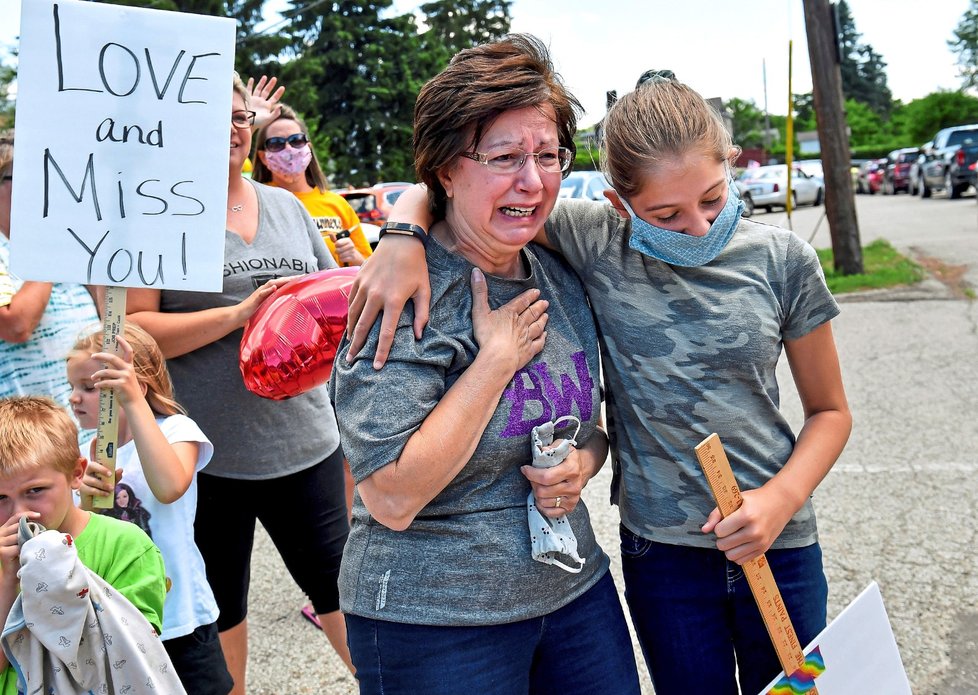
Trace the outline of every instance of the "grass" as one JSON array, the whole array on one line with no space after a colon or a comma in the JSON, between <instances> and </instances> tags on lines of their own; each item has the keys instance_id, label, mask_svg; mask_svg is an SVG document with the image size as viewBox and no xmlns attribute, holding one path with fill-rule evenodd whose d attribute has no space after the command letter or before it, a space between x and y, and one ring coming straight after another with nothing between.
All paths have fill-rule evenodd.
<instances>
[{"instance_id":1,"label":"grass","mask_svg":"<svg viewBox=\"0 0 978 695\"><path fill-rule=\"evenodd\" d=\"M864 274L844 275L833 268L833 253L831 249L818 249L817 253L826 277L827 284L833 295L863 290L912 285L924 279L925 271L919 264L901 254L885 239L878 239L867 246L863 247L863 256Z\"/></svg>"}]
</instances>

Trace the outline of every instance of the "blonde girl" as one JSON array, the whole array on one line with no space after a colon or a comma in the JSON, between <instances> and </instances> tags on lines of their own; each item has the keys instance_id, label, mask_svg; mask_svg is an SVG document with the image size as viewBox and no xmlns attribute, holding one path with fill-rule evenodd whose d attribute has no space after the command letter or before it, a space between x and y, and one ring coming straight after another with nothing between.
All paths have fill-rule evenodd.
<instances>
[{"instance_id":1,"label":"blonde girl","mask_svg":"<svg viewBox=\"0 0 978 695\"><path fill-rule=\"evenodd\" d=\"M82 495L114 496L116 506L105 513L139 524L151 536L163 555L169 588L164 605L162 641L187 692L225 695L233 688L216 630L218 608L206 578L203 559L193 540L197 498L196 474L207 465L214 451L211 443L174 399L172 385L162 352L149 334L131 323L117 339L122 355L101 351L101 332L94 333L77 341L67 360L68 380L72 387L69 402L82 427L94 428L98 426L99 389L113 389L120 407L116 474L94 461L90 462L81 486Z\"/></svg>"}]
</instances>

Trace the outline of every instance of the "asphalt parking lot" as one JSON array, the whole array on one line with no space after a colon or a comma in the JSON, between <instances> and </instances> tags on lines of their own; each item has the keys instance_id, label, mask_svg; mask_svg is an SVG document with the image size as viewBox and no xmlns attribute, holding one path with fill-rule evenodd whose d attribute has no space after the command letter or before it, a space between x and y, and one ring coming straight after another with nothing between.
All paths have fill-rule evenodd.
<instances>
[{"instance_id":1,"label":"asphalt parking lot","mask_svg":"<svg viewBox=\"0 0 978 695\"><path fill-rule=\"evenodd\" d=\"M965 288L978 288L978 207L974 198L922 200L904 196L857 196L862 244L883 236L906 253L935 260L956 272L950 286L933 278L912 290L869 293L842 299L843 312L834 325L855 427L846 451L814 496L830 588L829 618L836 616L871 580L879 583L914 694L974 695L978 681L978 552L978 461L978 304ZM309 693L332 695L356 692L355 682L329 648L325 638L298 616L303 600L264 533L258 536L253 564L250 627L249 692L263 695ZM585 495L600 539L618 575L617 510L607 503L608 469L590 483ZM791 219L796 233L821 248L830 244L821 208L800 208ZM781 372L783 410L797 428L802 416L788 371ZM783 213L756 214L758 220L784 225ZM654 693L643 671L645 694Z\"/></svg>"}]
</instances>

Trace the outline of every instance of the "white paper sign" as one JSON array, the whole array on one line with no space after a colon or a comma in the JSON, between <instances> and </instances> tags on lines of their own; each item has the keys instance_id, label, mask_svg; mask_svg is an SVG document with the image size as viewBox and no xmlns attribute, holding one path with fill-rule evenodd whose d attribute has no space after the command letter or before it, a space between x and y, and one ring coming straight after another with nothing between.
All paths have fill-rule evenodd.
<instances>
[{"instance_id":1,"label":"white paper sign","mask_svg":"<svg viewBox=\"0 0 978 695\"><path fill-rule=\"evenodd\" d=\"M873 581L804 651L808 656L816 647L820 650L825 669L814 681L820 695L865 695L870 692L891 695L913 695L883 603L878 585ZM784 676L783 672L758 695L766 695Z\"/></svg>"},{"instance_id":2,"label":"white paper sign","mask_svg":"<svg viewBox=\"0 0 978 695\"><path fill-rule=\"evenodd\" d=\"M11 233L11 270L22 279L219 292L222 287L235 22L230 19L65 0L23 0L20 44Z\"/></svg>"}]
</instances>

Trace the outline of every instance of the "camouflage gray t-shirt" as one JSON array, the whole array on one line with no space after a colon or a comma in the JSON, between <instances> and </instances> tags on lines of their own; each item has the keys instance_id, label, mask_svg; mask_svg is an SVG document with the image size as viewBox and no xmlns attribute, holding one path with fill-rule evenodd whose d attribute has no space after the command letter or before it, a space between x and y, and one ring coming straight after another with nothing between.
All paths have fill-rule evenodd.
<instances>
[{"instance_id":1,"label":"camouflage gray t-shirt","mask_svg":"<svg viewBox=\"0 0 978 695\"><path fill-rule=\"evenodd\" d=\"M609 560L594 539L588 512L582 501L568 517L585 564L579 575L533 560L527 521L527 497L531 488L519 468L531 462L530 432L534 426L571 414L583 422L577 441L582 445L594 432L600 413L599 354L593 320L579 279L555 253L530 244L522 255L531 275L526 281L487 276L490 306L496 308L533 286L550 302L545 349L513 376L469 461L450 484L421 511L407 530L397 533L373 520L357 494L339 581L341 609L347 613L389 621L430 625L473 625L500 624L544 615L568 604L593 586L608 570ZM358 482L400 457L406 443L452 385L472 363L479 349L472 334L470 276L472 265L432 240L426 250L432 290L430 321L420 342L413 339L413 307L409 305L401 316L390 357L382 371L375 371L368 356L347 364L342 358L335 362L331 386L344 453ZM373 356L379 331L377 323L360 355ZM556 437L572 436L573 426L559 428Z\"/></svg>"},{"instance_id":2,"label":"camouflage gray t-shirt","mask_svg":"<svg viewBox=\"0 0 978 695\"><path fill-rule=\"evenodd\" d=\"M712 432L718 432L741 488L759 488L779 471L793 450L795 436L779 410L780 395L775 372L784 340L800 338L840 313L827 288L814 249L787 230L742 219L730 243L714 261L698 268L675 267L643 255L628 246L630 225L608 205L562 200L546 224L548 238L582 277L597 320L602 353L614 470L612 502L619 504L622 522L635 533L657 542L713 548L716 540L699 530L715 504L693 449ZM816 519L809 499L774 543L775 548L803 547L817 541Z\"/></svg>"}]
</instances>

